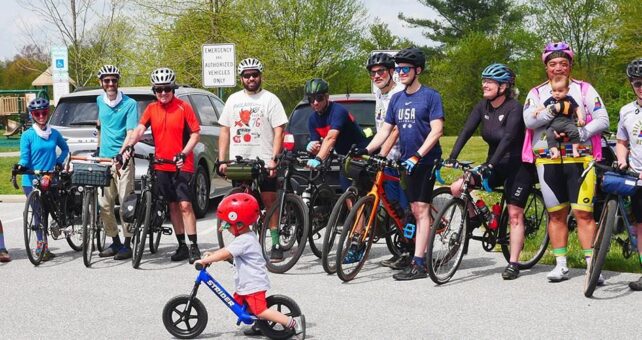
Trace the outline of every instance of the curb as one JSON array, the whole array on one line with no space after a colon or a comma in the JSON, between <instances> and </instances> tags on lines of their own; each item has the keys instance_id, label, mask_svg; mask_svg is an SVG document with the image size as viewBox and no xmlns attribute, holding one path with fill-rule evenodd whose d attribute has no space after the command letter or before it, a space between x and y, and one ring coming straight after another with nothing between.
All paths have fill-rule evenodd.
<instances>
[{"instance_id":1,"label":"curb","mask_svg":"<svg viewBox=\"0 0 642 340\"><path fill-rule=\"evenodd\" d=\"M0 203L23 203L27 200L25 195L0 195Z\"/></svg>"}]
</instances>

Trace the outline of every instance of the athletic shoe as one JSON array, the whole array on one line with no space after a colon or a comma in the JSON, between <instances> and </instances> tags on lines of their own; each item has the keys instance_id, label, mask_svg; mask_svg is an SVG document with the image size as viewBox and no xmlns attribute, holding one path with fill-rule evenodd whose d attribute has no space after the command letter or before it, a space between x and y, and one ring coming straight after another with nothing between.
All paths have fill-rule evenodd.
<instances>
[{"instance_id":1,"label":"athletic shoe","mask_svg":"<svg viewBox=\"0 0 642 340\"><path fill-rule=\"evenodd\" d=\"M509 264L505 269L503 273L502 274L502 278L505 280L512 280L516 279L519 275L520 271L518 266L513 264Z\"/></svg>"},{"instance_id":2,"label":"athletic shoe","mask_svg":"<svg viewBox=\"0 0 642 340\"><path fill-rule=\"evenodd\" d=\"M394 270L402 270L409 267L412 261L412 257L409 253L405 253L400 256L398 260L390 265L390 268Z\"/></svg>"},{"instance_id":3,"label":"athletic shoe","mask_svg":"<svg viewBox=\"0 0 642 340\"><path fill-rule=\"evenodd\" d=\"M356 244L352 244L348 250L348 254L344 257L343 262L343 264L350 264L358 262L362 259L365 253L365 247L360 247Z\"/></svg>"},{"instance_id":4,"label":"athletic shoe","mask_svg":"<svg viewBox=\"0 0 642 340\"><path fill-rule=\"evenodd\" d=\"M114 257L114 260L124 260L132 258L133 253L131 247L128 247L122 246L118 252Z\"/></svg>"},{"instance_id":5,"label":"athletic shoe","mask_svg":"<svg viewBox=\"0 0 642 340\"><path fill-rule=\"evenodd\" d=\"M38 242L37 248L36 250L36 254L38 257L43 249L44 249L45 253L42 258L42 261L45 262L50 260L56 257L56 255L55 254L50 252L46 243L42 242Z\"/></svg>"},{"instance_id":6,"label":"athletic shoe","mask_svg":"<svg viewBox=\"0 0 642 340\"><path fill-rule=\"evenodd\" d=\"M391 265L395 262L399 260L400 256L398 255L393 255L391 258L381 261L380 264L385 267L391 267Z\"/></svg>"},{"instance_id":7,"label":"athletic shoe","mask_svg":"<svg viewBox=\"0 0 642 340\"><path fill-rule=\"evenodd\" d=\"M181 243L175 252L171 257L171 261L178 262L176 261L181 261L185 260L189 258L189 250L186 244L185 243Z\"/></svg>"},{"instance_id":8,"label":"athletic shoe","mask_svg":"<svg viewBox=\"0 0 642 340\"><path fill-rule=\"evenodd\" d=\"M274 245L273 245L271 249L270 256L270 262L276 263L274 262L279 262L283 261L284 255L283 256L283 251L280 246Z\"/></svg>"},{"instance_id":9,"label":"athletic shoe","mask_svg":"<svg viewBox=\"0 0 642 340\"><path fill-rule=\"evenodd\" d=\"M199 249L197 244L191 244L190 248L190 252L189 263L192 264L201 258L201 253Z\"/></svg>"},{"instance_id":10,"label":"athletic shoe","mask_svg":"<svg viewBox=\"0 0 642 340\"><path fill-rule=\"evenodd\" d=\"M114 257L119 251L122 247L122 244L118 244L112 243L109 247L103 250L103 251L99 253L99 257Z\"/></svg>"},{"instance_id":11,"label":"athletic shoe","mask_svg":"<svg viewBox=\"0 0 642 340\"><path fill-rule=\"evenodd\" d=\"M11 258L7 250L5 249L1 249L0 252L0 262L2 263L6 263L11 261Z\"/></svg>"},{"instance_id":12,"label":"athletic shoe","mask_svg":"<svg viewBox=\"0 0 642 340\"><path fill-rule=\"evenodd\" d=\"M642 277L640 277L637 281L633 281L629 283L629 287L631 290L638 291L642 291Z\"/></svg>"},{"instance_id":13,"label":"athletic shoe","mask_svg":"<svg viewBox=\"0 0 642 340\"><path fill-rule=\"evenodd\" d=\"M605 278L601 273L598 278L597 285L599 286L603 286L605 283Z\"/></svg>"},{"instance_id":14,"label":"athletic shoe","mask_svg":"<svg viewBox=\"0 0 642 340\"><path fill-rule=\"evenodd\" d=\"M556 266L552 271L547 274L547 279L551 282L560 282L564 280L568 280L569 278L568 274L569 272L568 268L564 267L558 267Z\"/></svg>"},{"instance_id":15,"label":"athletic shoe","mask_svg":"<svg viewBox=\"0 0 642 340\"><path fill-rule=\"evenodd\" d=\"M262 333L258 327L257 328L256 324L252 324L252 326L250 327L248 327L243 330L243 334L247 336L261 336L262 334Z\"/></svg>"},{"instance_id":16,"label":"athletic shoe","mask_svg":"<svg viewBox=\"0 0 642 340\"><path fill-rule=\"evenodd\" d=\"M428 277L426 267L418 265L413 262L412 264L401 272L393 275L393 278L400 281L420 279Z\"/></svg>"}]
</instances>

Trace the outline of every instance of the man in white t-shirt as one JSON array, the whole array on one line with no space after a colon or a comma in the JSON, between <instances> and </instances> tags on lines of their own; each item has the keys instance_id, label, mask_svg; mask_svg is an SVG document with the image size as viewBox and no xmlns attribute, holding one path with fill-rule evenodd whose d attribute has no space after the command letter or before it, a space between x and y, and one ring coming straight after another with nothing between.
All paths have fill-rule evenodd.
<instances>
[{"instance_id":1,"label":"man in white t-shirt","mask_svg":"<svg viewBox=\"0 0 642 340\"><path fill-rule=\"evenodd\" d=\"M264 160L268 169L273 169L276 165L275 158L280 152L282 147L284 128L288 121L285 111L281 102L274 94L261 88L263 65L259 60L254 58L248 58L241 61L238 66L238 72L244 90L233 93L227 100L222 114L218 122L222 126L219 139L219 160L226 160L229 146L229 159L234 159L237 155L247 159L259 159ZM277 186L276 171L270 170L268 178L260 183L261 197L267 210L276 202L276 192ZM269 222L269 225L274 246L271 252L270 261L277 262L283 260L283 251L278 247L277 213ZM218 171L225 175L227 164L221 164Z\"/></svg>"}]
</instances>

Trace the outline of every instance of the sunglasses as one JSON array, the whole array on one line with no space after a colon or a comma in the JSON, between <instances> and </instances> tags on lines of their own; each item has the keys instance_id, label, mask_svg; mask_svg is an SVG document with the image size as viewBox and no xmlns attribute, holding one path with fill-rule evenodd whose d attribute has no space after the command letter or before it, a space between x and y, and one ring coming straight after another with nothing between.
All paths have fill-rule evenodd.
<instances>
[{"instance_id":1,"label":"sunglasses","mask_svg":"<svg viewBox=\"0 0 642 340\"><path fill-rule=\"evenodd\" d=\"M399 66L394 68L397 73L401 73L408 74L411 69L415 69L417 67L407 66Z\"/></svg>"},{"instance_id":2,"label":"sunglasses","mask_svg":"<svg viewBox=\"0 0 642 340\"><path fill-rule=\"evenodd\" d=\"M47 116L48 114L48 110L35 110L30 112L33 117L40 117Z\"/></svg>"},{"instance_id":3,"label":"sunglasses","mask_svg":"<svg viewBox=\"0 0 642 340\"><path fill-rule=\"evenodd\" d=\"M314 102L314 101L321 102L325 100L325 94L314 94L316 95L312 95L308 96L308 101L310 104Z\"/></svg>"},{"instance_id":4,"label":"sunglasses","mask_svg":"<svg viewBox=\"0 0 642 340\"><path fill-rule=\"evenodd\" d=\"M102 79L102 82L106 84L116 84L120 81L119 80L118 78L104 78L106 79Z\"/></svg>"},{"instance_id":5,"label":"sunglasses","mask_svg":"<svg viewBox=\"0 0 642 340\"><path fill-rule=\"evenodd\" d=\"M642 86L642 80L636 80L638 81L631 82L631 85L635 88L641 88Z\"/></svg>"},{"instance_id":6,"label":"sunglasses","mask_svg":"<svg viewBox=\"0 0 642 340\"><path fill-rule=\"evenodd\" d=\"M382 69L373 70L369 71L370 78L375 77L376 74L377 75L381 77L382 76L386 73L387 70L384 68L380 68Z\"/></svg>"},{"instance_id":7,"label":"sunglasses","mask_svg":"<svg viewBox=\"0 0 642 340\"><path fill-rule=\"evenodd\" d=\"M242 77L242 78L246 79L255 78L255 79L260 77L260 73L256 72L252 73L245 73L241 75Z\"/></svg>"},{"instance_id":8,"label":"sunglasses","mask_svg":"<svg viewBox=\"0 0 642 340\"><path fill-rule=\"evenodd\" d=\"M173 87L169 86L165 86L167 87L155 87L154 86L153 91L158 94L165 92L163 93L169 93L173 91L174 90Z\"/></svg>"}]
</instances>

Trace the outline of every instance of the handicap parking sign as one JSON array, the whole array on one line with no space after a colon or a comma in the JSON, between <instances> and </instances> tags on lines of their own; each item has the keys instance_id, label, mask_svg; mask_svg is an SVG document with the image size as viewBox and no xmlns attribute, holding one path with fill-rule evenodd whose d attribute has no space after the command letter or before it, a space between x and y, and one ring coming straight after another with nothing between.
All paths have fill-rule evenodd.
<instances>
[{"instance_id":1,"label":"handicap parking sign","mask_svg":"<svg viewBox=\"0 0 642 340\"><path fill-rule=\"evenodd\" d=\"M64 59L56 59L56 69L64 69Z\"/></svg>"}]
</instances>

